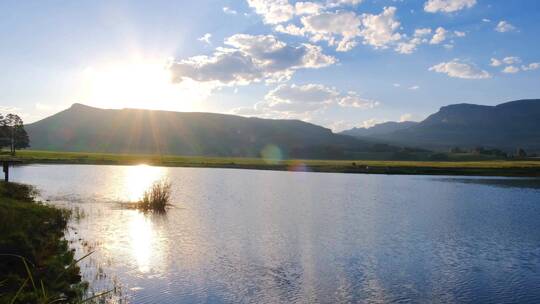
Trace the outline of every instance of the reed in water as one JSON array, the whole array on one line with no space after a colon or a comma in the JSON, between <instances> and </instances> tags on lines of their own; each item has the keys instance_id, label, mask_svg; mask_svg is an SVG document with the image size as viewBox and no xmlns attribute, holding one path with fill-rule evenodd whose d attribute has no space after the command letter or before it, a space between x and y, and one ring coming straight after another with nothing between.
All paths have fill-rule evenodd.
<instances>
[{"instance_id":1,"label":"reed in water","mask_svg":"<svg viewBox=\"0 0 540 304\"><path fill-rule=\"evenodd\" d=\"M161 180L153 183L149 189L145 191L141 199L138 204L138 207L143 210L147 211L151 210L152 211L164 212L165 211L171 196L171 188L172 186L170 182L166 180Z\"/></svg>"}]
</instances>

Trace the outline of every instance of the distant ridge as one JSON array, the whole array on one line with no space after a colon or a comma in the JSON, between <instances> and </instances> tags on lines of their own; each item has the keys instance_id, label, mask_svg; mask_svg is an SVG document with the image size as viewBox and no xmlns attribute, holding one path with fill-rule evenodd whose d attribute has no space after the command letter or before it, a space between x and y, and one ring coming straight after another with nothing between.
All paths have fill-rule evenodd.
<instances>
[{"instance_id":1,"label":"distant ridge","mask_svg":"<svg viewBox=\"0 0 540 304\"><path fill-rule=\"evenodd\" d=\"M329 129L297 120L279 120L252 118L224 114L175 112L132 109L100 109L76 103L66 110L26 126L31 142L32 149L44 150L124 153L161 154L217 156L259 157L264 148L270 145L277 148L282 157L307 158L347 158L351 153L370 150L370 144L348 136L334 134Z\"/></svg>"},{"instance_id":2,"label":"distant ridge","mask_svg":"<svg viewBox=\"0 0 540 304\"><path fill-rule=\"evenodd\" d=\"M446 149L453 147L473 148L481 146L489 148L496 148L514 152L518 147L534 151L540 151L540 99L527 99L507 102L494 106L488 106L462 103L441 107L439 111L431 115L421 122L413 125L384 132L372 132L368 130L380 128L380 125L360 132L354 130L348 130L341 133L356 136L362 138L368 137L374 140L393 144L422 147L432 149Z\"/></svg>"},{"instance_id":3,"label":"distant ridge","mask_svg":"<svg viewBox=\"0 0 540 304\"><path fill-rule=\"evenodd\" d=\"M399 122L395 122L389 121L391 122L386 122L378 124L368 128L355 128L344 131L340 134L353 136L357 137L374 136L382 134L385 134L400 130L405 129L418 124L417 122L409 121Z\"/></svg>"}]
</instances>

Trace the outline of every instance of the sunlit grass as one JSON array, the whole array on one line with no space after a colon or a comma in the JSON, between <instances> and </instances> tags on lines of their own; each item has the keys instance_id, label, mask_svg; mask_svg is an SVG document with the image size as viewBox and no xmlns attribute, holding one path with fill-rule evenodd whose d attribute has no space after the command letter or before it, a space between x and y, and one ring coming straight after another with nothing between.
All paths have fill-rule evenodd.
<instances>
[{"instance_id":1,"label":"sunlit grass","mask_svg":"<svg viewBox=\"0 0 540 304\"><path fill-rule=\"evenodd\" d=\"M116 154L106 153L63 152L23 150L17 152L18 157L26 162L45 163L97 164L137 165L141 164L177 167L211 167L282 170L289 170L299 167L305 168L309 171L330 172L347 172L409 174L441 174L488 175L529 175L538 176L540 172L540 160L489 160L467 161L399 161L371 160L287 160L269 163L260 158L214 157L159 155ZM445 172L445 170L452 170L452 172Z\"/></svg>"}]
</instances>

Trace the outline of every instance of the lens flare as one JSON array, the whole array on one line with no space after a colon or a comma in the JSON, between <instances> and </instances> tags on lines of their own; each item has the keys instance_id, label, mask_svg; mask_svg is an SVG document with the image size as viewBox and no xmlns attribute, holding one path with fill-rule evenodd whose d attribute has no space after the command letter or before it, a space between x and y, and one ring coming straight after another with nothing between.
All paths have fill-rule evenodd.
<instances>
[{"instance_id":1,"label":"lens flare","mask_svg":"<svg viewBox=\"0 0 540 304\"><path fill-rule=\"evenodd\" d=\"M308 166L306 166L303 162L297 161L293 161L288 167L288 171L299 172L308 172L310 171Z\"/></svg>"},{"instance_id":2,"label":"lens flare","mask_svg":"<svg viewBox=\"0 0 540 304\"><path fill-rule=\"evenodd\" d=\"M280 148L275 145L271 144L269 144L264 147L261 151L261 156L264 161L265 162L269 164L278 164L282 159L282 152Z\"/></svg>"}]
</instances>

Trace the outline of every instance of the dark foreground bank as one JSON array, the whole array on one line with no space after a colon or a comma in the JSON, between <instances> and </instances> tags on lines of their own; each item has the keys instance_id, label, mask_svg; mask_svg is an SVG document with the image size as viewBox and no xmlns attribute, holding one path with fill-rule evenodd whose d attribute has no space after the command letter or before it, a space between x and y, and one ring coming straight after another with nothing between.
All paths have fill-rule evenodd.
<instances>
[{"instance_id":1,"label":"dark foreground bank","mask_svg":"<svg viewBox=\"0 0 540 304\"><path fill-rule=\"evenodd\" d=\"M31 186L21 184L0 182L0 303L69 303L80 302L87 286L82 280L73 254L64 238L64 234L69 216L69 212L36 202L34 198L35 192Z\"/></svg>"}]
</instances>

